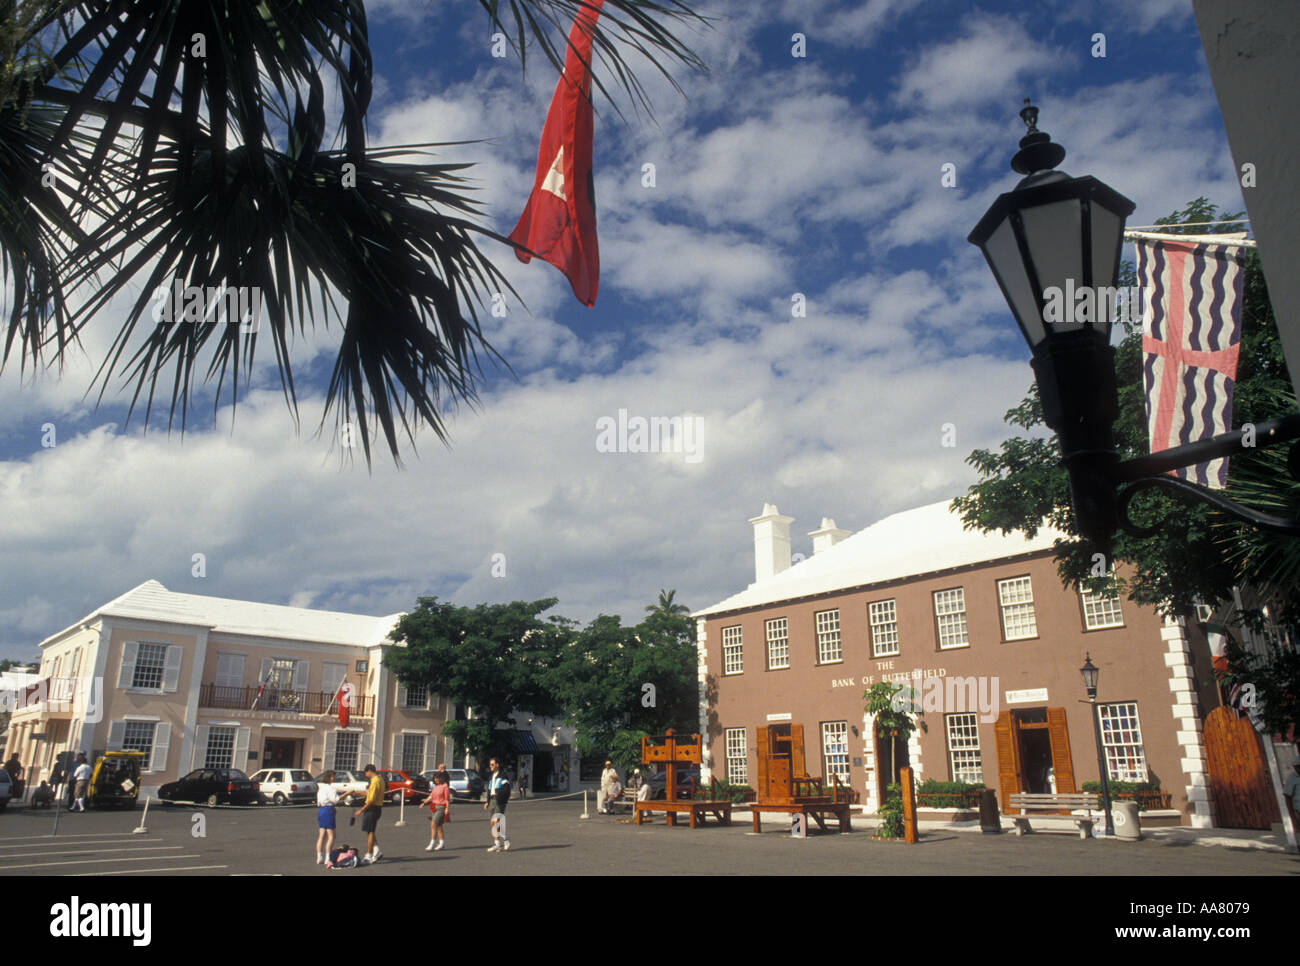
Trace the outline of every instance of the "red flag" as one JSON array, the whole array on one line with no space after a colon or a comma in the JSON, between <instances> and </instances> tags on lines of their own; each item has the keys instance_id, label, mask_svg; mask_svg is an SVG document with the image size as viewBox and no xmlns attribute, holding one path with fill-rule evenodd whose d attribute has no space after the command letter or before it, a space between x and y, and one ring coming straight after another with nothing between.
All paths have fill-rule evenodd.
<instances>
[{"instance_id":1,"label":"red flag","mask_svg":"<svg viewBox=\"0 0 1300 966\"><path fill-rule=\"evenodd\" d=\"M593 112L590 98L592 33L604 0L584 0L569 35L564 71L556 87L541 137L534 187L520 220L509 238L559 268L566 275L578 300L590 308L595 302L598 287L599 265L592 170ZM527 264L532 256L517 248L516 256Z\"/></svg>"},{"instance_id":2,"label":"red flag","mask_svg":"<svg viewBox=\"0 0 1300 966\"><path fill-rule=\"evenodd\" d=\"M353 689L349 682L344 681L340 686L336 699L339 705L338 718L340 727L347 728L349 723L350 708L352 697Z\"/></svg>"}]
</instances>

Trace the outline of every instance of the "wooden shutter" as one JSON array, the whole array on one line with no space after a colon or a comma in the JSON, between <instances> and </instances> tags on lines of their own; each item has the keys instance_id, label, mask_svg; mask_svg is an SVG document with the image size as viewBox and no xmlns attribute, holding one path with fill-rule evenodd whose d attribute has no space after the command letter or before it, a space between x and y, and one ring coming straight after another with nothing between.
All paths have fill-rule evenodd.
<instances>
[{"instance_id":1,"label":"wooden shutter","mask_svg":"<svg viewBox=\"0 0 1300 966\"><path fill-rule=\"evenodd\" d=\"M338 732L334 730L325 732L324 739L323 764L323 770L336 770L336 760Z\"/></svg>"},{"instance_id":2,"label":"wooden shutter","mask_svg":"<svg viewBox=\"0 0 1300 966\"><path fill-rule=\"evenodd\" d=\"M1056 789L1058 793L1065 794L1077 792L1074 777L1065 708L1049 708L1047 710L1048 725Z\"/></svg>"},{"instance_id":3,"label":"wooden shutter","mask_svg":"<svg viewBox=\"0 0 1300 966\"><path fill-rule=\"evenodd\" d=\"M791 723L791 759L792 777L803 777L808 775L805 760L804 737L802 724Z\"/></svg>"},{"instance_id":4,"label":"wooden shutter","mask_svg":"<svg viewBox=\"0 0 1300 966\"><path fill-rule=\"evenodd\" d=\"M401 708L406 708L408 701L408 690L405 684L399 681L397 684L396 695L396 707Z\"/></svg>"},{"instance_id":5,"label":"wooden shutter","mask_svg":"<svg viewBox=\"0 0 1300 966\"><path fill-rule=\"evenodd\" d=\"M160 723L156 725L151 758L147 768L155 773L165 771L169 747L171 723Z\"/></svg>"},{"instance_id":6,"label":"wooden shutter","mask_svg":"<svg viewBox=\"0 0 1300 966\"><path fill-rule=\"evenodd\" d=\"M247 727L241 727L236 730L231 767L242 771L246 770L251 729Z\"/></svg>"},{"instance_id":7,"label":"wooden shutter","mask_svg":"<svg viewBox=\"0 0 1300 966\"><path fill-rule=\"evenodd\" d=\"M310 661L302 660L295 663L292 681L292 689L295 691L307 691L308 683Z\"/></svg>"},{"instance_id":8,"label":"wooden shutter","mask_svg":"<svg viewBox=\"0 0 1300 966\"><path fill-rule=\"evenodd\" d=\"M177 645L166 646L162 685L162 691L167 692L174 692L178 690L181 665L183 654L183 649Z\"/></svg>"},{"instance_id":9,"label":"wooden shutter","mask_svg":"<svg viewBox=\"0 0 1300 966\"><path fill-rule=\"evenodd\" d=\"M131 688L132 684L139 646L138 642L130 641L123 645L122 661L120 665L117 685L119 689Z\"/></svg>"},{"instance_id":10,"label":"wooden shutter","mask_svg":"<svg viewBox=\"0 0 1300 966\"><path fill-rule=\"evenodd\" d=\"M999 806L1003 813L1010 813L1010 796L1020 790L1018 752L1014 725L1010 711L1004 710L1000 714L994 725L1000 796Z\"/></svg>"},{"instance_id":11,"label":"wooden shutter","mask_svg":"<svg viewBox=\"0 0 1300 966\"><path fill-rule=\"evenodd\" d=\"M400 733L392 735L392 751L389 763L389 768L402 768L402 760L401 756L403 737Z\"/></svg>"},{"instance_id":12,"label":"wooden shutter","mask_svg":"<svg viewBox=\"0 0 1300 966\"><path fill-rule=\"evenodd\" d=\"M424 771L436 769L437 761L437 740L435 736L430 735L425 737Z\"/></svg>"},{"instance_id":13,"label":"wooden shutter","mask_svg":"<svg viewBox=\"0 0 1300 966\"><path fill-rule=\"evenodd\" d=\"M769 731L766 725L758 725L756 731L757 781L755 788L760 798L764 799L768 797L769 745Z\"/></svg>"},{"instance_id":14,"label":"wooden shutter","mask_svg":"<svg viewBox=\"0 0 1300 966\"><path fill-rule=\"evenodd\" d=\"M125 730L125 721L114 721L110 723L106 749L109 751L118 751L122 750Z\"/></svg>"},{"instance_id":15,"label":"wooden shutter","mask_svg":"<svg viewBox=\"0 0 1300 966\"><path fill-rule=\"evenodd\" d=\"M337 694L346 674L346 664L333 662L324 662L322 666L322 684L321 691L328 694L332 697Z\"/></svg>"},{"instance_id":16,"label":"wooden shutter","mask_svg":"<svg viewBox=\"0 0 1300 966\"><path fill-rule=\"evenodd\" d=\"M190 766L191 770L201 767L205 761L209 732L209 725L198 725L195 730L195 738Z\"/></svg>"},{"instance_id":17,"label":"wooden shutter","mask_svg":"<svg viewBox=\"0 0 1300 966\"><path fill-rule=\"evenodd\" d=\"M358 742L358 759L356 767L357 771L363 769L365 765L374 763L373 761L375 738L373 734L362 732Z\"/></svg>"}]
</instances>

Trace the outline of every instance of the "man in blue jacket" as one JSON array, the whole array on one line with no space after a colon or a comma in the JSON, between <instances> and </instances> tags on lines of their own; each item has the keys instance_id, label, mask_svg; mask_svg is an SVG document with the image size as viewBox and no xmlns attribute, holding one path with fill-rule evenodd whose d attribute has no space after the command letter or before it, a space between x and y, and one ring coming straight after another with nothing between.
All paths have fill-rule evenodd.
<instances>
[{"instance_id":1,"label":"man in blue jacket","mask_svg":"<svg viewBox=\"0 0 1300 966\"><path fill-rule=\"evenodd\" d=\"M491 776L487 788L487 800L484 804L484 810L493 809L491 816L491 828L493 844L487 851L491 852L508 851L511 845L506 834L505 810L510 797L511 789L510 783L501 770L497 758L492 758L489 762Z\"/></svg>"}]
</instances>

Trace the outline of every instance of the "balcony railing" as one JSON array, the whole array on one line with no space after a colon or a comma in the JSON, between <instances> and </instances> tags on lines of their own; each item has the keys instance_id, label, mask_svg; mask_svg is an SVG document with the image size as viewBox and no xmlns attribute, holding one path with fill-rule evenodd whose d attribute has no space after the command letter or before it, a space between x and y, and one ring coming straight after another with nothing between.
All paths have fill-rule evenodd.
<instances>
[{"instance_id":1,"label":"balcony railing","mask_svg":"<svg viewBox=\"0 0 1300 966\"><path fill-rule=\"evenodd\" d=\"M284 712L318 715L328 713L337 714L338 706L334 692L321 692L265 688L259 697L257 687L221 686L206 682L201 686L199 702L201 707ZM360 717L373 717L373 696L360 696L354 694L351 699L350 715Z\"/></svg>"}]
</instances>

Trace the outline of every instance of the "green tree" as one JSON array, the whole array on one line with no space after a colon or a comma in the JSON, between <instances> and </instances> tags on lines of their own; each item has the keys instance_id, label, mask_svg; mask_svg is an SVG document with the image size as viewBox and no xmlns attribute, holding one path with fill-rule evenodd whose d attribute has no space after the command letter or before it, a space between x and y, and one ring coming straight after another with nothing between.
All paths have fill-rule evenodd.
<instances>
[{"instance_id":1,"label":"green tree","mask_svg":"<svg viewBox=\"0 0 1300 966\"><path fill-rule=\"evenodd\" d=\"M663 734L668 728L688 734L698 730L698 658L694 640L694 624L688 617L655 611L636 626L624 626L617 616L601 615L573 635L572 640L545 675L547 689L563 709L566 723L577 729L580 754L608 754L623 770L640 764L640 737Z\"/></svg>"},{"instance_id":2,"label":"green tree","mask_svg":"<svg viewBox=\"0 0 1300 966\"><path fill-rule=\"evenodd\" d=\"M648 605L644 608L647 613L654 614L660 614L668 616L689 614L689 608L683 604L675 603L674 599L676 593L675 589L667 591L661 589L656 603Z\"/></svg>"},{"instance_id":3,"label":"green tree","mask_svg":"<svg viewBox=\"0 0 1300 966\"><path fill-rule=\"evenodd\" d=\"M513 725L508 720L512 711L525 711L540 715L559 714L559 707L541 680L542 670L554 664L568 640L567 624L561 618L542 619L540 615L556 605L555 599L462 607L422 596L413 611L403 615L389 637L400 644L388 650L383 664L402 681L409 684L423 684L461 708L472 708L473 718L446 723L443 733L483 762L492 754L505 755L513 751Z\"/></svg>"},{"instance_id":4,"label":"green tree","mask_svg":"<svg viewBox=\"0 0 1300 966\"><path fill-rule=\"evenodd\" d=\"M1007 533L1018 531L1032 537L1045 521L1070 536L1056 542L1057 566L1063 582L1098 590L1114 587L1110 579L1093 576L1093 546L1078 538L1057 438L1045 428L1037 386L1033 384L1026 398L1006 415L1005 422L1028 432L1005 441L999 451L975 450L967 459L980 473L980 481L952 503L968 528ZM1245 575L1228 550L1248 530L1205 504L1182 501L1162 492L1146 492L1133 501L1132 516L1139 525L1161 525L1153 537L1135 537L1121 530L1114 536L1113 557L1130 565L1129 579L1116 581L1117 589L1141 604L1157 606L1166 612L1188 613L1196 601L1226 600ZM1243 296L1242 337L1234 399L1234 422L1239 425L1283 415L1277 400L1290 392L1290 380L1257 255L1253 251L1246 256ZM1120 411L1113 432L1121 460L1146 454L1149 445L1144 400L1140 319L1122 319L1124 335L1115 352ZM1227 221L1236 218L1201 198L1157 222L1173 233L1210 233L1239 230L1240 224L1187 227L1186 222ZM1254 502L1235 480L1259 479L1261 455L1233 456L1229 493ZM1123 263L1119 285L1136 285L1133 264Z\"/></svg>"},{"instance_id":5,"label":"green tree","mask_svg":"<svg viewBox=\"0 0 1300 966\"><path fill-rule=\"evenodd\" d=\"M252 365L259 334L215 317L158 320L154 292L173 283L210 289L259 287L287 404L297 414L289 347L292 330L340 322L339 347L326 397L326 417L358 427L367 460L375 425L397 458L399 429L411 437L422 422L443 438L446 409L475 398L481 355L495 355L480 331L476 305L485 294L511 287L478 248L478 238L510 244L482 225L461 164L410 163L427 144L378 149L366 141L374 68L364 0L268 0L210 3L193 0L0 0L0 268L11 290L2 362L16 349L22 366L61 361L79 333L115 295L134 295L99 375L101 397L115 373L134 385L132 408L142 403L147 423L159 380L171 396L169 419L184 428L196 380L215 380L214 408L226 391L233 402ZM607 94L606 79L648 108L645 93L624 54L631 49L668 77L667 65L704 66L673 30L704 21L680 0L608 0L593 33L594 87ZM531 41L558 72L580 0L479 0L491 30L503 33L524 59ZM337 133L326 132L327 87L339 90ZM74 309L68 297L79 288L85 302Z\"/></svg>"}]
</instances>

